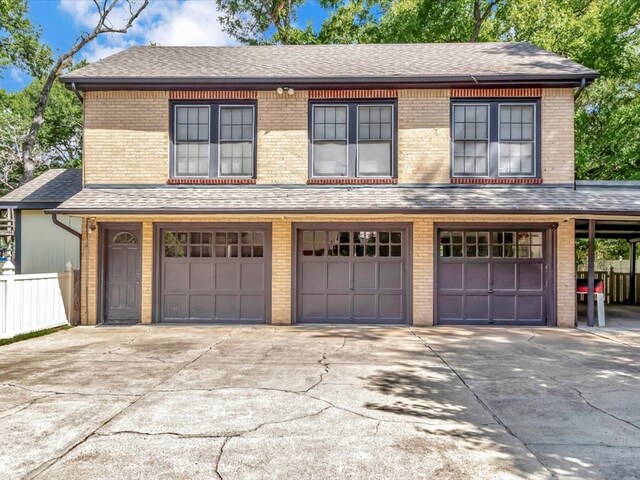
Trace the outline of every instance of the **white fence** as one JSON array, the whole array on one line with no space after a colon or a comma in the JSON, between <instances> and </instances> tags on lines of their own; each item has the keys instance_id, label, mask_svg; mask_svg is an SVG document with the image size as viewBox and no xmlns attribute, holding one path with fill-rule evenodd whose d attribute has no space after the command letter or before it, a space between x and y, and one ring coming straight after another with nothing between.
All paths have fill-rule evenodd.
<instances>
[{"instance_id":1,"label":"white fence","mask_svg":"<svg viewBox=\"0 0 640 480\"><path fill-rule=\"evenodd\" d=\"M7 338L21 334L69 324L74 321L74 276L73 267L69 262L66 273L30 274L18 275L12 274L12 268L7 268L7 263L3 268L3 273L0 277L0 338Z\"/></svg>"}]
</instances>

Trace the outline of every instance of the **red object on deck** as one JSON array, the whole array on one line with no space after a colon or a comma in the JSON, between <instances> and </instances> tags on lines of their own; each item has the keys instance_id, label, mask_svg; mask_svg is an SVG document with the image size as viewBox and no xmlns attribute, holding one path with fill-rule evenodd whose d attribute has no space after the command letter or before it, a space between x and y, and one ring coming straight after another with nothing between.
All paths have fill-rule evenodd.
<instances>
[{"instance_id":1,"label":"red object on deck","mask_svg":"<svg viewBox=\"0 0 640 480\"><path fill-rule=\"evenodd\" d=\"M588 293L588 279L577 279L577 293L581 293L586 294ZM604 281L602 280L596 279L594 285L594 293L604 293Z\"/></svg>"}]
</instances>

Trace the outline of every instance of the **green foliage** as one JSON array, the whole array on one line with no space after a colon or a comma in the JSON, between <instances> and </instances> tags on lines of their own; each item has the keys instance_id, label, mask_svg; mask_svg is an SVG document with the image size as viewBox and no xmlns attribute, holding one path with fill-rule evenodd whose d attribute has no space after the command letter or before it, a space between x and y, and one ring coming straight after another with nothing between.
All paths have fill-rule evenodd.
<instances>
[{"instance_id":1,"label":"green foliage","mask_svg":"<svg viewBox=\"0 0 640 480\"><path fill-rule=\"evenodd\" d=\"M27 10L26 0L0 0L0 72L8 67L13 66L26 71L34 77L41 77L52 62L50 49L39 42L40 32L36 30L26 16Z\"/></svg>"},{"instance_id":2,"label":"green foliage","mask_svg":"<svg viewBox=\"0 0 640 480\"><path fill-rule=\"evenodd\" d=\"M305 29L299 29L291 24L296 21L296 9L303 4L305 0L216 0L217 7L221 14L219 18L224 31L241 42L247 44L256 44L275 43L286 44L315 43L315 36L310 26Z\"/></svg>"}]
</instances>

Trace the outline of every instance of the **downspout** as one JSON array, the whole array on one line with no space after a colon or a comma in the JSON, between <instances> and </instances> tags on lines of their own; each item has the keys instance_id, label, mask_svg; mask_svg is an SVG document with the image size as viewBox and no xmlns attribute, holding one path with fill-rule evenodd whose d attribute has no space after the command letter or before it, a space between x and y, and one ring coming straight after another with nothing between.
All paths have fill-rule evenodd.
<instances>
[{"instance_id":1,"label":"downspout","mask_svg":"<svg viewBox=\"0 0 640 480\"><path fill-rule=\"evenodd\" d=\"M577 101L586 86L586 78L582 78L581 81L580 85L578 89L574 95L574 102Z\"/></svg>"},{"instance_id":2,"label":"downspout","mask_svg":"<svg viewBox=\"0 0 640 480\"><path fill-rule=\"evenodd\" d=\"M52 213L52 220L55 225L71 234L75 236L80 240L82 239L82 234L74 229L65 224L59 220L56 213Z\"/></svg>"},{"instance_id":3,"label":"downspout","mask_svg":"<svg viewBox=\"0 0 640 480\"><path fill-rule=\"evenodd\" d=\"M580 85L579 87L574 95L574 103L576 102L582 93L586 86L586 78L582 77ZM574 167L574 191L577 190L577 182L575 172L575 165Z\"/></svg>"},{"instance_id":4,"label":"downspout","mask_svg":"<svg viewBox=\"0 0 640 480\"><path fill-rule=\"evenodd\" d=\"M79 92L76 87L75 82L71 82L71 89L79 100L82 105L83 103L83 98L81 94Z\"/></svg>"}]
</instances>

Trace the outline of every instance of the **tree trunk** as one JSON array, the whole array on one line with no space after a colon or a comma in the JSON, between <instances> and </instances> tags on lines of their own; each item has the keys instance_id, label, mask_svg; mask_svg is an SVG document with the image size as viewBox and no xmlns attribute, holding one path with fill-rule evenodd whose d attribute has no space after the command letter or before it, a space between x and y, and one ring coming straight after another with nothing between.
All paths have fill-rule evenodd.
<instances>
[{"instance_id":1,"label":"tree trunk","mask_svg":"<svg viewBox=\"0 0 640 480\"><path fill-rule=\"evenodd\" d=\"M35 174L36 161L34 157L34 151L39 131L44 122L44 114L51 90L60 70L60 62L58 61L51 70L46 79L40 94L36 108L29 131L22 145L22 152L23 172L20 184L21 186L34 178Z\"/></svg>"}]
</instances>

